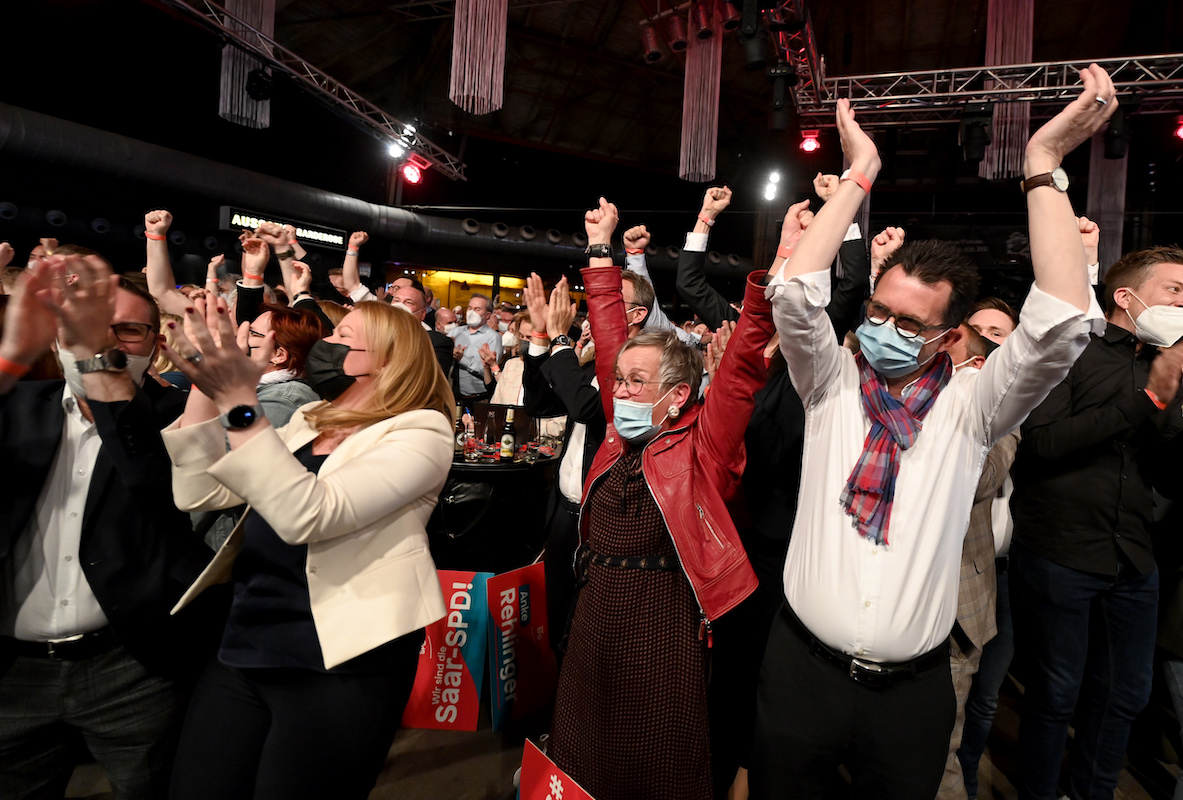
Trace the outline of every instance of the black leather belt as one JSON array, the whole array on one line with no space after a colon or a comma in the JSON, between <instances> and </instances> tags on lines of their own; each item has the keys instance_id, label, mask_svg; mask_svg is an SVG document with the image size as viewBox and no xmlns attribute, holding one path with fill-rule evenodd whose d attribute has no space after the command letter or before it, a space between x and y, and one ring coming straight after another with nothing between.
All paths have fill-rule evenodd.
<instances>
[{"instance_id":1,"label":"black leather belt","mask_svg":"<svg viewBox=\"0 0 1183 800\"><path fill-rule=\"evenodd\" d=\"M810 647L811 653L821 659L842 669L851 680L871 688L883 688L915 678L949 662L950 655L947 642L927 653L905 662L881 663L860 659L829 647L816 638L795 615L785 602L781 607L781 615L797 635Z\"/></svg>"},{"instance_id":2,"label":"black leather belt","mask_svg":"<svg viewBox=\"0 0 1183 800\"><path fill-rule=\"evenodd\" d=\"M118 644L110 627L106 627L99 630L84 634L79 638L60 641L36 641L14 640L14 651L18 656L34 658L43 658L61 661L73 661L82 660L108 652L116 648Z\"/></svg>"},{"instance_id":3,"label":"black leather belt","mask_svg":"<svg viewBox=\"0 0 1183 800\"><path fill-rule=\"evenodd\" d=\"M570 501L565 495L559 493L558 498L559 505L563 511L570 515L578 517L580 512L581 504L579 503Z\"/></svg>"}]
</instances>

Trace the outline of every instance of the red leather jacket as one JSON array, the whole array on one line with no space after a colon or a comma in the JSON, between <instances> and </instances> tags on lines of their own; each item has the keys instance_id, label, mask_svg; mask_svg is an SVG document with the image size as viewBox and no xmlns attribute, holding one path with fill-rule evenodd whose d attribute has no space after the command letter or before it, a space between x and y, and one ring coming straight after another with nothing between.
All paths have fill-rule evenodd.
<instances>
[{"instance_id":1,"label":"red leather jacket","mask_svg":"<svg viewBox=\"0 0 1183 800\"><path fill-rule=\"evenodd\" d=\"M709 637L711 621L731 610L754 591L758 584L726 505L736 495L745 463L744 433L754 407L753 394L765 383L766 369L762 353L774 330L769 302L764 298L763 271L749 275L743 312L704 403L688 406L680 417L643 447L642 472L668 527L685 572L701 610L703 626L701 633ZM594 340L597 348L596 369L607 420L612 420L615 361L628 333L618 267L590 267L582 270ZM598 480L613 466L623 451L624 442L609 421L605 440L595 456L582 492L586 503ZM588 515L580 513L581 540L588 540Z\"/></svg>"}]
</instances>

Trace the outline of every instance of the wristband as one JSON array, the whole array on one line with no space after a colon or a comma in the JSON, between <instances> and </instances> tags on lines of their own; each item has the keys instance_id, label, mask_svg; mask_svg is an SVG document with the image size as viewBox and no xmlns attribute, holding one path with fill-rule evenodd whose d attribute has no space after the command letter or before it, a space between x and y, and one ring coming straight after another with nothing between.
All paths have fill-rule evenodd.
<instances>
[{"instance_id":1,"label":"wristband","mask_svg":"<svg viewBox=\"0 0 1183 800\"><path fill-rule=\"evenodd\" d=\"M645 253L644 248L629 248L625 247L625 253L628 255L640 255Z\"/></svg>"},{"instance_id":2,"label":"wristband","mask_svg":"<svg viewBox=\"0 0 1183 800\"><path fill-rule=\"evenodd\" d=\"M359 256L359 251L352 249L347 249L346 255L355 257Z\"/></svg>"},{"instance_id":3,"label":"wristband","mask_svg":"<svg viewBox=\"0 0 1183 800\"><path fill-rule=\"evenodd\" d=\"M294 258L295 253L294 249L289 248L288 250L282 251L276 251L275 254L278 259Z\"/></svg>"},{"instance_id":4,"label":"wristband","mask_svg":"<svg viewBox=\"0 0 1183 800\"><path fill-rule=\"evenodd\" d=\"M249 273L244 270L243 275L244 279L253 280L263 282L263 275L257 275Z\"/></svg>"},{"instance_id":5,"label":"wristband","mask_svg":"<svg viewBox=\"0 0 1183 800\"><path fill-rule=\"evenodd\" d=\"M777 257L787 260L791 258L792 249L785 245L779 245L776 252Z\"/></svg>"},{"instance_id":6,"label":"wristband","mask_svg":"<svg viewBox=\"0 0 1183 800\"><path fill-rule=\"evenodd\" d=\"M1166 409L1167 404L1161 401L1155 393L1148 388L1144 389L1146 394L1160 411Z\"/></svg>"},{"instance_id":7,"label":"wristband","mask_svg":"<svg viewBox=\"0 0 1183 800\"><path fill-rule=\"evenodd\" d=\"M19 379L29 372L32 367L11 361L0 356L0 373L6 374Z\"/></svg>"},{"instance_id":8,"label":"wristband","mask_svg":"<svg viewBox=\"0 0 1183 800\"><path fill-rule=\"evenodd\" d=\"M219 283L219 279L217 278L207 278L205 283Z\"/></svg>"},{"instance_id":9,"label":"wristband","mask_svg":"<svg viewBox=\"0 0 1183 800\"><path fill-rule=\"evenodd\" d=\"M869 195L872 185L871 181L862 173L853 169L848 169L842 175L840 180L850 180L856 183L865 193Z\"/></svg>"},{"instance_id":10,"label":"wristband","mask_svg":"<svg viewBox=\"0 0 1183 800\"><path fill-rule=\"evenodd\" d=\"M289 239L289 244L294 246L298 244L298 240L294 238L290 240Z\"/></svg>"},{"instance_id":11,"label":"wristband","mask_svg":"<svg viewBox=\"0 0 1183 800\"><path fill-rule=\"evenodd\" d=\"M698 219L703 222L709 227L713 227L715 223L715 220L705 216L701 211L698 216Z\"/></svg>"},{"instance_id":12,"label":"wristband","mask_svg":"<svg viewBox=\"0 0 1183 800\"><path fill-rule=\"evenodd\" d=\"M150 240L157 241L164 241L166 238L166 236L153 233L145 231L145 237Z\"/></svg>"},{"instance_id":13,"label":"wristband","mask_svg":"<svg viewBox=\"0 0 1183 800\"><path fill-rule=\"evenodd\" d=\"M541 332L535 332L531 334L531 338L541 339L549 344L550 339L549 335L545 331Z\"/></svg>"}]
</instances>

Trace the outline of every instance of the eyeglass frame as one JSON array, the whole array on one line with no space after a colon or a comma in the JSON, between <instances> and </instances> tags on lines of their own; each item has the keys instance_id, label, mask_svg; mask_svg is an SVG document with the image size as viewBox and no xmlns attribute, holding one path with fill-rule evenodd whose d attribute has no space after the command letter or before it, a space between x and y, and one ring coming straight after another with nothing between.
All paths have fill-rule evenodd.
<instances>
[{"instance_id":1,"label":"eyeglass frame","mask_svg":"<svg viewBox=\"0 0 1183 800\"><path fill-rule=\"evenodd\" d=\"M144 342L151 337L154 331L153 325L147 323L123 322L110 325L111 330L117 341L128 344ZM143 334L138 338L133 339L121 337L118 329L128 327L128 325L137 329L142 328L146 329Z\"/></svg>"},{"instance_id":2,"label":"eyeglass frame","mask_svg":"<svg viewBox=\"0 0 1183 800\"><path fill-rule=\"evenodd\" d=\"M649 381L638 378L623 378L615 376L613 394L623 385L629 385L629 396L634 397L638 396L644 391L646 386L653 385L659 386L672 385L676 385L669 382L661 381ZM640 384L640 388L633 391L631 387L634 382Z\"/></svg>"},{"instance_id":3,"label":"eyeglass frame","mask_svg":"<svg viewBox=\"0 0 1183 800\"><path fill-rule=\"evenodd\" d=\"M885 306L869 297L864 303L864 312L866 321L874 326L879 327L885 324L889 321L893 321L893 327L905 339L914 340L922 337L925 332L930 330L947 329L953 327L946 324L928 325L913 317L905 315L899 315L893 312ZM871 316L871 308L872 304L890 313L878 320ZM907 322L915 324L920 327L920 331L912 332L900 328L899 323L901 319ZM924 339L925 344L929 341Z\"/></svg>"}]
</instances>

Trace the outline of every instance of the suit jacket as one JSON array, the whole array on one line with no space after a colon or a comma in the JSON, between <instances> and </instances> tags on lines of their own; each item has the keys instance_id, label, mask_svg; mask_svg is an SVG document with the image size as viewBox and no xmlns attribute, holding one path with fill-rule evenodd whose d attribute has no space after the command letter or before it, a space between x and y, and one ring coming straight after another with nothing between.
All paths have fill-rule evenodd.
<instances>
[{"instance_id":1,"label":"suit jacket","mask_svg":"<svg viewBox=\"0 0 1183 800\"><path fill-rule=\"evenodd\" d=\"M159 429L181 413L186 395L148 380L130 401L111 403L89 402L101 444L85 502L79 554L84 574L118 641L150 671L176 676L198 668L213 651L224 620L224 598L212 598L183 617L170 619L168 611L213 555L193 531L188 517L174 506L168 460ZM65 383L61 380L18 384L0 399L0 462L5 466L10 491L7 502L0 504L0 561L8 559L18 538L25 534L61 443L65 411L61 401Z\"/></svg>"},{"instance_id":2,"label":"suit jacket","mask_svg":"<svg viewBox=\"0 0 1183 800\"><path fill-rule=\"evenodd\" d=\"M958 594L957 623L978 651L997 633L995 611L997 593L994 540L992 524L992 505L1000 495L1004 481L1014 460L1020 436L1019 431L1013 431L998 442L988 453L975 495L968 529L963 546Z\"/></svg>"},{"instance_id":3,"label":"suit jacket","mask_svg":"<svg viewBox=\"0 0 1183 800\"><path fill-rule=\"evenodd\" d=\"M572 429L575 423L582 422L586 427L583 452L581 486L585 481L595 455L604 439L607 423L599 393L592 383L595 373L595 360L581 367L573 349L565 348L552 355L525 356L523 366L524 406L528 414L537 417L568 415L563 440L570 443Z\"/></svg>"},{"instance_id":4,"label":"suit jacket","mask_svg":"<svg viewBox=\"0 0 1183 800\"><path fill-rule=\"evenodd\" d=\"M433 329L426 331L431 342L435 356L446 378L450 379L454 361L453 356L454 344L450 337Z\"/></svg>"},{"instance_id":5,"label":"suit jacket","mask_svg":"<svg viewBox=\"0 0 1183 800\"><path fill-rule=\"evenodd\" d=\"M326 668L331 668L444 617L445 605L425 528L451 466L454 443L449 419L433 410L413 410L363 428L343 440L314 475L290 455L315 439L317 433L304 418L303 407L281 431L270 428L227 454L223 428L216 419L185 428L172 427L163 434L173 465L174 490L178 506L187 510L210 510L243 504L246 498L287 544L309 546L305 567L312 615ZM243 524L241 520L207 568L182 597L175 610L179 610L212 585L227 581L242 543Z\"/></svg>"}]
</instances>

